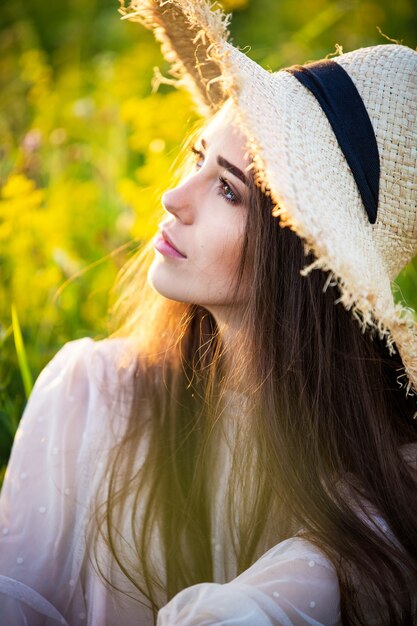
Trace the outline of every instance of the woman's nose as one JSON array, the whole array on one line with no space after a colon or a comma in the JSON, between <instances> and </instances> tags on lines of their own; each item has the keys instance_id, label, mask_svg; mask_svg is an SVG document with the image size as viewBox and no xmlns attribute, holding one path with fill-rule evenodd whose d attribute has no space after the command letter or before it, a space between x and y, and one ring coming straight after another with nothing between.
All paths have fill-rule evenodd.
<instances>
[{"instance_id":1,"label":"woman's nose","mask_svg":"<svg viewBox=\"0 0 417 626\"><path fill-rule=\"evenodd\" d=\"M185 224L189 224L193 222L194 216L194 204L193 197L194 195L189 185L190 181L189 179L181 184L163 193L162 198L162 204L166 211L172 214Z\"/></svg>"}]
</instances>

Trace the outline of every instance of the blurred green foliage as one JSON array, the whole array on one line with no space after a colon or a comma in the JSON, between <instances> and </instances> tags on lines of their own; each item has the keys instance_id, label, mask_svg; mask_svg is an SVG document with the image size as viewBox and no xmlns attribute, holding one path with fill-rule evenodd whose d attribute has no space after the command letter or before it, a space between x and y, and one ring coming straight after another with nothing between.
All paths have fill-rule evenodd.
<instances>
[{"instance_id":1,"label":"blurred green foliage","mask_svg":"<svg viewBox=\"0 0 417 626\"><path fill-rule=\"evenodd\" d=\"M6 463L15 430L25 403L25 387L64 342L85 335L97 337L105 335L108 293L118 270L138 243L154 232L160 195L170 181L170 166L185 135L196 118L189 95L163 85L157 94L150 91L154 65L166 75L168 67L150 33L137 25L119 20L117 0L63 0L53 5L42 0L16 0L0 8L0 85L2 102L0 122L0 466ZM413 0L336 0L298 0L223 0L223 7L233 12L231 38L262 66L273 69L318 58L334 51L336 43L346 50L386 42L377 29L413 47L417 44L416 9ZM411 264L401 276L399 294L412 306L416 307L417 269ZM12 321L12 306L23 334L16 352Z\"/></svg>"}]
</instances>

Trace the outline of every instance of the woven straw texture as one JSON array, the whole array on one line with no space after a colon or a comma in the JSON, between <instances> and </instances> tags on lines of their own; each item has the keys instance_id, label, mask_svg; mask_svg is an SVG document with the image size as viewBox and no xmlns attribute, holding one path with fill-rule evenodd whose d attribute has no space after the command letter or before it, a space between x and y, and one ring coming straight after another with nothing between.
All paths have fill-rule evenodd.
<instances>
[{"instance_id":1,"label":"woven straw texture","mask_svg":"<svg viewBox=\"0 0 417 626\"><path fill-rule=\"evenodd\" d=\"M270 193L276 205L275 214L280 217L280 225L292 228L305 242L307 251L313 251L316 261L303 272L318 268L329 272L329 281L339 284L342 302L352 313L364 329L385 336L389 347L400 351L406 371L403 381L408 391L417 389L417 327L412 313L394 302L390 285L400 270L417 252L417 52L405 46L391 44L359 49L334 58L349 74L364 101L376 135L381 169L377 224L369 223L353 176L326 117L316 99L294 76L284 71L272 73L265 70L228 42L228 17L203 0L134 0L129 8L122 7L121 13L153 30L172 69L175 84L189 89L201 114L209 115L218 110L229 97L236 110L236 120L247 136L256 181L266 193Z\"/></svg>"}]
</instances>

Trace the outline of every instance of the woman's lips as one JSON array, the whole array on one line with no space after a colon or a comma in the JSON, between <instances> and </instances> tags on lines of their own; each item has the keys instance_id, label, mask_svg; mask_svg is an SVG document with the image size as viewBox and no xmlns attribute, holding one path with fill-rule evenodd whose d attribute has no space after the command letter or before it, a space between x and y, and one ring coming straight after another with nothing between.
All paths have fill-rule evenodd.
<instances>
[{"instance_id":1,"label":"woman's lips","mask_svg":"<svg viewBox=\"0 0 417 626\"><path fill-rule=\"evenodd\" d=\"M187 257L174 247L174 246L169 240L167 236L163 233L158 233L155 237L153 243L155 249L163 255L165 256L183 259Z\"/></svg>"}]
</instances>

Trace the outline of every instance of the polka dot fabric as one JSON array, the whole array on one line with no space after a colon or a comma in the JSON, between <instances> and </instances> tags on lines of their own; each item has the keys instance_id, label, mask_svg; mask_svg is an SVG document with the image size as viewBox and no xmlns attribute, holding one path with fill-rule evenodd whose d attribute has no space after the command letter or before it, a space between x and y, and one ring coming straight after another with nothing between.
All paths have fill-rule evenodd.
<instances>
[{"instance_id":1,"label":"polka dot fabric","mask_svg":"<svg viewBox=\"0 0 417 626\"><path fill-rule=\"evenodd\" d=\"M37 381L17 432L0 499L0 626L46 626L50 624L67 624L74 626L117 624L138 624L137 619L119 621L119 608L107 594L91 563L85 537L93 496L97 492L104 460L119 435L120 425L111 420L115 413L107 403L105 389L111 390L110 374L115 382L115 365L119 343L112 340L96 343L89 339L83 339L66 345L47 366Z\"/></svg>"},{"instance_id":2,"label":"polka dot fabric","mask_svg":"<svg viewBox=\"0 0 417 626\"><path fill-rule=\"evenodd\" d=\"M158 626L188 626L241 625L254 626L331 625L335 626L340 624L338 579L334 568L318 549L298 536L285 541L270 550L245 572L230 582L223 585L202 583L189 588L181 592L159 612Z\"/></svg>"}]
</instances>

